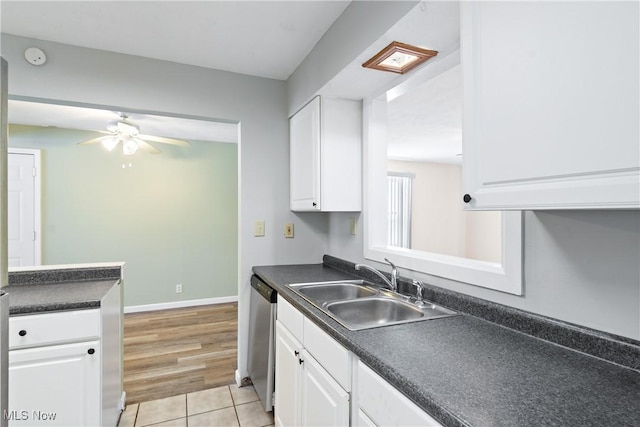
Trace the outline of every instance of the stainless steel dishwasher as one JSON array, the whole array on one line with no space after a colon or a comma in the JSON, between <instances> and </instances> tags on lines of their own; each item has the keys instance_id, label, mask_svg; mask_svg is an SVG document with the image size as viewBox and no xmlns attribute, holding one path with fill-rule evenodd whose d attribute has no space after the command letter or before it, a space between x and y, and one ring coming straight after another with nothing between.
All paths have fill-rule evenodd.
<instances>
[{"instance_id":1,"label":"stainless steel dishwasher","mask_svg":"<svg viewBox=\"0 0 640 427\"><path fill-rule=\"evenodd\" d=\"M253 274L251 281L250 313L249 336L248 373L261 402L267 412L273 411L273 398L275 378L275 327L277 292Z\"/></svg>"}]
</instances>

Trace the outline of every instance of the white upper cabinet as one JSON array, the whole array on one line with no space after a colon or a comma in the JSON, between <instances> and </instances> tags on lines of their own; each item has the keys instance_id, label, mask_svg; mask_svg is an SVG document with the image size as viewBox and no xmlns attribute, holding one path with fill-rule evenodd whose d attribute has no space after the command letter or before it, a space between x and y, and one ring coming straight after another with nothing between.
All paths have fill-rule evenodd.
<instances>
[{"instance_id":1,"label":"white upper cabinet","mask_svg":"<svg viewBox=\"0 0 640 427\"><path fill-rule=\"evenodd\" d=\"M362 105L360 101L324 98L317 96L298 112L290 118L290 207L292 211L361 211L361 149Z\"/></svg>"},{"instance_id":2,"label":"white upper cabinet","mask_svg":"<svg viewBox=\"0 0 640 427\"><path fill-rule=\"evenodd\" d=\"M639 2L582 2L462 2L461 7L461 48L463 72L463 139L464 148L463 189L471 198L468 209L583 209L640 208L640 201L639 62Z\"/></svg>"}]
</instances>

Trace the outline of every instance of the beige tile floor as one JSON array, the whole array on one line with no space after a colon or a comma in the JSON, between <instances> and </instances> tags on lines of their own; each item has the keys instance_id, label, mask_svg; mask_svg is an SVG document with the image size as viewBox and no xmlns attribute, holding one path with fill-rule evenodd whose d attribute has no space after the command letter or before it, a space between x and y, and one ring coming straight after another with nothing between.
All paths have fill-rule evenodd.
<instances>
[{"instance_id":1,"label":"beige tile floor","mask_svg":"<svg viewBox=\"0 0 640 427\"><path fill-rule=\"evenodd\" d=\"M120 419L119 427L136 427L143 426L166 427L203 427L226 426L249 427L261 427L273 425L273 414L265 412L253 387L249 386L240 388L235 385L229 385L205 390L127 406Z\"/></svg>"}]
</instances>

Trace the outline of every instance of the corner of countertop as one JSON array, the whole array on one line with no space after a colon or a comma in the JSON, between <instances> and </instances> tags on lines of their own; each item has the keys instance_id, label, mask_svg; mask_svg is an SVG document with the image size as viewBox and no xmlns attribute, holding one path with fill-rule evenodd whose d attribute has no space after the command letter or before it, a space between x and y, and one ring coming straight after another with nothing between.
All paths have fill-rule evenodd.
<instances>
[{"instance_id":1,"label":"corner of countertop","mask_svg":"<svg viewBox=\"0 0 640 427\"><path fill-rule=\"evenodd\" d=\"M67 265L48 265L28 267L20 267L12 268L8 273L8 285L27 285L49 283L57 283L71 281L110 280L119 280L123 278L123 274L124 262L116 262L114 263L69 264Z\"/></svg>"}]
</instances>

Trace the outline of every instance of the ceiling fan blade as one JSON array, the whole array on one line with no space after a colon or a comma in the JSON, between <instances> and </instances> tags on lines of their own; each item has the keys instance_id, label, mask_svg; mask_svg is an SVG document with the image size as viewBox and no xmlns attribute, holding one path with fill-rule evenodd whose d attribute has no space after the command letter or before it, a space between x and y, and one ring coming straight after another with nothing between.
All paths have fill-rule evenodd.
<instances>
[{"instance_id":1,"label":"ceiling fan blade","mask_svg":"<svg viewBox=\"0 0 640 427\"><path fill-rule=\"evenodd\" d=\"M78 145L86 145L98 143L105 139L111 137L109 136L102 136L98 137L91 139L78 143Z\"/></svg>"},{"instance_id":2,"label":"ceiling fan blade","mask_svg":"<svg viewBox=\"0 0 640 427\"><path fill-rule=\"evenodd\" d=\"M172 138L168 138L149 135L141 135L137 135L138 138L155 142L170 144L179 146L186 147L190 146L189 142L182 140Z\"/></svg>"},{"instance_id":3,"label":"ceiling fan blade","mask_svg":"<svg viewBox=\"0 0 640 427\"><path fill-rule=\"evenodd\" d=\"M160 150L148 143L139 138L134 138L133 140L138 144L140 148L152 154L157 154L161 153L161 150Z\"/></svg>"}]
</instances>

